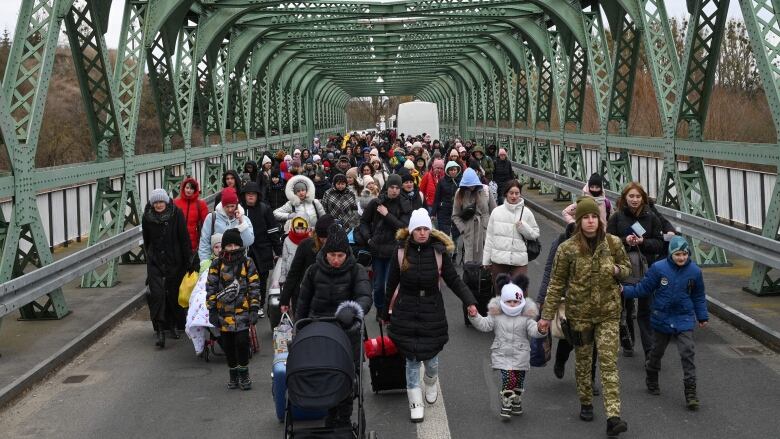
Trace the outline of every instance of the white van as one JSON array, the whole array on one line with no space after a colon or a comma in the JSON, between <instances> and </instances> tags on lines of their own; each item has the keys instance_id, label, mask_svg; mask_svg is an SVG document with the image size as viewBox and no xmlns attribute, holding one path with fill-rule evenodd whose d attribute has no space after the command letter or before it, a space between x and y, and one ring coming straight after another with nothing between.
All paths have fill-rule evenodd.
<instances>
[{"instance_id":1,"label":"white van","mask_svg":"<svg viewBox=\"0 0 780 439\"><path fill-rule=\"evenodd\" d=\"M416 101L399 104L397 114L396 124L397 134L402 134L416 136L426 132L433 139L439 139L439 121L437 104L430 102Z\"/></svg>"}]
</instances>

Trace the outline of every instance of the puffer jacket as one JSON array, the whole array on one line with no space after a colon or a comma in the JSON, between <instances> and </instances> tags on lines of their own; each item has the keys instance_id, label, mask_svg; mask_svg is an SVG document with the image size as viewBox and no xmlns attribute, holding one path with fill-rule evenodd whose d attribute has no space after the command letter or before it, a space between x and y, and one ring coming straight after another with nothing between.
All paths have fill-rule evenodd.
<instances>
[{"instance_id":1,"label":"puffer jacket","mask_svg":"<svg viewBox=\"0 0 780 439\"><path fill-rule=\"evenodd\" d=\"M420 192L424 195L425 205L428 207L433 207L434 202L438 184L442 180L444 176L443 174L438 176L434 175L434 171L428 171L423 177L419 187Z\"/></svg>"},{"instance_id":2,"label":"puffer jacket","mask_svg":"<svg viewBox=\"0 0 780 439\"><path fill-rule=\"evenodd\" d=\"M372 304L372 288L364 267L356 262L355 258L350 254L340 268L335 268L328 263L323 252L318 252L315 264L308 268L301 283L296 312L296 319L311 317L332 317L341 303L347 301L357 302L363 310L363 315L367 314Z\"/></svg>"},{"instance_id":3,"label":"puffer jacket","mask_svg":"<svg viewBox=\"0 0 780 439\"><path fill-rule=\"evenodd\" d=\"M530 338L542 338L546 336L538 332L536 319L540 313L535 302L528 297L521 314L514 317L504 314L500 307L500 298L494 297L488 304L489 313L486 317L479 314L475 317L468 317L474 328L482 332L495 332L494 340L491 346L491 363L493 369L504 370L530 370Z\"/></svg>"},{"instance_id":4,"label":"puffer jacket","mask_svg":"<svg viewBox=\"0 0 780 439\"><path fill-rule=\"evenodd\" d=\"M207 306L209 310L216 309L219 315L219 331L224 332L237 332L248 329L250 324L250 313L259 311L260 304L259 300L260 288L260 280L253 259L242 256L229 264L220 257L214 259L209 268L206 286ZM220 292L231 284L235 279L239 283L239 293L235 301L229 302L222 300L218 300L217 296Z\"/></svg>"},{"instance_id":5,"label":"puffer jacket","mask_svg":"<svg viewBox=\"0 0 780 439\"><path fill-rule=\"evenodd\" d=\"M236 218L229 218L222 207L220 202L213 212L208 215L204 221L201 232L198 254L200 259L204 260L209 258L212 252L210 240L212 235L216 233L223 234L227 229L236 228L240 232L243 244L243 247L250 247L254 242L254 235L253 226L250 218L245 213L243 208L240 204L236 207L242 214L242 222L240 225Z\"/></svg>"},{"instance_id":6,"label":"puffer jacket","mask_svg":"<svg viewBox=\"0 0 780 439\"><path fill-rule=\"evenodd\" d=\"M179 195L174 201L175 205L181 210L184 216L188 233L189 233L190 241L193 253L197 249L199 241L199 233L203 223L208 214L208 207L205 201L200 198L200 185L193 177L187 177L181 182ZM191 182L195 187L195 193L190 197L184 196L184 187Z\"/></svg>"},{"instance_id":7,"label":"puffer jacket","mask_svg":"<svg viewBox=\"0 0 780 439\"><path fill-rule=\"evenodd\" d=\"M697 322L708 321L708 315L704 284L700 267L689 259L681 268L668 256L652 265L641 281L635 286L625 284L623 292L625 298L645 297L654 293L650 321L654 330L666 334L676 334L681 332L693 330Z\"/></svg>"},{"instance_id":8,"label":"puffer jacket","mask_svg":"<svg viewBox=\"0 0 780 439\"><path fill-rule=\"evenodd\" d=\"M482 260L482 265L501 264L515 266L524 266L529 263L526 244L523 238L530 240L538 239L540 235L540 230L530 209L524 206L524 200L520 199L519 203L513 205L506 202L494 209L488 222ZM516 224L521 220L522 214L522 221L520 225Z\"/></svg>"},{"instance_id":9,"label":"puffer jacket","mask_svg":"<svg viewBox=\"0 0 780 439\"><path fill-rule=\"evenodd\" d=\"M268 184L267 197L267 201L272 210L275 210L281 207L287 202L287 198L285 193L286 185L286 181L280 178L279 182L277 184L273 184L270 178Z\"/></svg>"},{"instance_id":10,"label":"puffer jacket","mask_svg":"<svg viewBox=\"0 0 780 439\"><path fill-rule=\"evenodd\" d=\"M402 354L408 358L415 358L419 361L431 359L439 353L448 341L448 328L443 297L440 285L440 279L455 293L466 306L477 303L471 292L456 271L450 255L454 248L454 244L448 236L437 230L432 230L428 242L421 244L414 242L408 229L404 228L397 232L398 244L391 259L386 289L385 303L390 304L397 286L399 291L389 318L390 323L388 334ZM402 272L397 251L403 252L403 259L408 268ZM435 253L442 254L441 272L439 272ZM388 313L386 309L384 318L388 320Z\"/></svg>"},{"instance_id":11,"label":"puffer jacket","mask_svg":"<svg viewBox=\"0 0 780 439\"><path fill-rule=\"evenodd\" d=\"M552 320L565 292L566 298L566 317L576 325L579 322L597 323L608 320L619 319L622 306L619 282L624 280L631 274L631 265L625 250L618 237L607 234L604 240L597 243L593 253L581 254L579 246L579 233L575 233L571 238L560 244L556 253L546 297L542 310L542 317L547 320ZM616 276L613 270L616 265L620 271Z\"/></svg>"},{"instance_id":12,"label":"puffer jacket","mask_svg":"<svg viewBox=\"0 0 780 439\"><path fill-rule=\"evenodd\" d=\"M386 193L382 193L379 197L370 201L365 209L360 222L362 236L370 238L368 242L372 257L379 258L389 258L394 255L396 246L396 232L407 226L413 210L408 199L400 195L393 199L388 198ZM388 214L384 216L377 212L378 205L384 205L388 210Z\"/></svg>"},{"instance_id":13,"label":"puffer jacket","mask_svg":"<svg viewBox=\"0 0 780 439\"><path fill-rule=\"evenodd\" d=\"M300 175L295 175L286 182L285 192L288 202L274 211L274 215L277 221L285 221L284 231L289 231L290 220L296 216L301 215L306 218L310 227L314 228L319 217L326 213L319 200L315 199L316 191L315 186L313 181L307 177ZM306 199L302 202L293 191L294 184L303 181L307 186L307 192Z\"/></svg>"}]
</instances>

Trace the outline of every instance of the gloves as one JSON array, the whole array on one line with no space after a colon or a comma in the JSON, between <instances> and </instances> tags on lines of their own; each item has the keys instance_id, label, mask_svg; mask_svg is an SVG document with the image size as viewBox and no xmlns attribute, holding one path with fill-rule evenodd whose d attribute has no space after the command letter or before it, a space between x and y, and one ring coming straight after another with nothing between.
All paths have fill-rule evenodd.
<instances>
[{"instance_id":1,"label":"gloves","mask_svg":"<svg viewBox=\"0 0 780 439\"><path fill-rule=\"evenodd\" d=\"M219 321L219 315L217 309L213 309L209 311L209 323L213 326L218 329L220 328Z\"/></svg>"},{"instance_id":2,"label":"gloves","mask_svg":"<svg viewBox=\"0 0 780 439\"><path fill-rule=\"evenodd\" d=\"M250 317L250 321L252 325L256 325L259 319L258 309L254 308L250 308L250 314L249 312Z\"/></svg>"},{"instance_id":3,"label":"gloves","mask_svg":"<svg viewBox=\"0 0 780 439\"><path fill-rule=\"evenodd\" d=\"M335 316L336 318L343 328L347 328L351 327L357 315L355 310L349 306L345 306L337 312Z\"/></svg>"}]
</instances>

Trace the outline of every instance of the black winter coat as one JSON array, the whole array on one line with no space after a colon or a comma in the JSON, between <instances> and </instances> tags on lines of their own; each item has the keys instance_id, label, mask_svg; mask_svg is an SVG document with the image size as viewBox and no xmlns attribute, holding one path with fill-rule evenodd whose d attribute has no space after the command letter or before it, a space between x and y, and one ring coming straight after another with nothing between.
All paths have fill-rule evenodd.
<instances>
[{"instance_id":1,"label":"black winter coat","mask_svg":"<svg viewBox=\"0 0 780 439\"><path fill-rule=\"evenodd\" d=\"M436 217L439 222L444 226L451 225L451 220L455 194L459 186L460 180L460 174L455 179L448 176L442 178L437 186L433 206L433 211L432 216Z\"/></svg>"},{"instance_id":2,"label":"black winter coat","mask_svg":"<svg viewBox=\"0 0 780 439\"><path fill-rule=\"evenodd\" d=\"M626 241L627 236L634 233L631 227L637 220L645 230L644 240L639 249L646 259L648 266L665 255L666 247L662 234L662 226L658 217L645 205L638 216L634 215L630 208L626 207L619 211L614 212L608 221L607 232L620 238L624 245L626 251L635 251L636 247L629 246Z\"/></svg>"},{"instance_id":3,"label":"black winter coat","mask_svg":"<svg viewBox=\"0 0 780 439\"><path fill-rule=\"evenodd\" d=\"M373 258L389 258L395 254L396 245L396 232L408 225L413 209L408 199L401 195L394 199L387 198L387 193L383 193L377 198L370 201L361 218L361 232L363 236L370 237L368 243ZM377 212L378 205L384 205L388 210L388 214L384 216Z\"/></svg>"},{"instance_id":4,"label":"black winter coat","mask_svg":"<svg viewBox=\"0 0 780 439\"><path fill-rule=\"evenodd\" d=\"M408 244L408 253L404 256L408 263L408 269L401 272L396 249L392 257L386 288L386 302L389 308L395 289L399 287L399 293L393 306L393 310L389 317L390 325L387 332L400 352L406 357L421 361L430 359L437 355L448 341L448 328L442 294L440 287L440 277L466 306L477 303L474 296L458 274L450 256L455 244L448 236L437 230L432 230L430 240L424 244L418 244L414 242L407 228L399 230L397 235L399 243L397 249L403 250ZM435 252L442 253L442 269L439 275ZM388 319L387 311L384 319Z\"/></svg>"},{"instance_id":5,"label":"black winter coat","mask_svg":"<svg viewBox=\"0 0 780 439\"><path fill-rule=\"evenodd\" d=\"M356 262L355 258L350 253L341 267L335 268L328 264L324 253L320 252L316 257L316 263L307 269L300 286L300 294L297 302L296 319L311 317L333 317L339 305L343 302L351 300L357 302L363 310L363 315L367 314L371 307L372 301L372 288L364 267Z\"/></svg>"},{"instance_id":6,"label":"black winter coat","mask_svg":"<svg viewBox=\"0 0 780 439\"><path fill-rule=\"evenodd\" d=\"M149 277L174 278L181 278L190 264L192 253L189 235L186 225L186 221L181 210L170 201L162 214L157 214L150 203L146 205L142 219L142 226L143 244L146 256Z\"/></svg>"},{"instance_id":7,"label":"black winter coat","mask_svg":"<svg viewBox=\"0 0 780 439\"><path fill-rule=\"evenodd\" d=\"M299 243L292 261L280 296L280 305L289 306L292 297L297 297L300 287L300 283L308 267L313 265L316 261L316 257L319 250L315 248L315 238L307 238Z\"/></svg>"},{"instance_id":8,"label":"black winter coat","mask_svg":"<svg viewBox=\"0 0 780 439\"><path fill-rule=\"evenodd\" d=\"M250 219L253 228L254 236L254 241L249 250L258 272L264 272L272 270L274 265L273 258L274 254L281 256L282 252L281 233L281 229L278 222L274 218L272 209L264 202L258 202L254 207L248 207L245 202L241 204L244 208L246 216Z\"/></svg>"},{"instance_id":9,"label":"black winter coat","mask_svg":"<svg viewBox=\"0 0 780 439\"><path fill-rule=\"evenodd\" d=\"M495 162L495 167L493 175L494 180L498 186L499 195L503 193L504 184L514 178L514 173L512 168L511 163L508 159L506 160L497 159Z\"/></svg>"},{"instance_id":10,"label":"black winter coat","mask_svg":"<svg viewBox=\"0 0 780 439\"><path fill-rule=\"evenodd\" d=\"M315 199L321 200L324 194L327 190L331 188L331 182L326 178L318 182L314 182L315 190Z\"/></svg>"},{"instance_id":11,"label":"black winter coat","mask_svg":"<svg viewBox=\"0 0 780 439\"><path fill-rule=\"evenodd\" d=\"M289 201L288 200L285 192L286 184L286 180L280 179L278 184L274 185L270 180L269 183L267 193L267 197L265 200L271 208L272 211L277 209Z\"/></svg>"}]
</instances>

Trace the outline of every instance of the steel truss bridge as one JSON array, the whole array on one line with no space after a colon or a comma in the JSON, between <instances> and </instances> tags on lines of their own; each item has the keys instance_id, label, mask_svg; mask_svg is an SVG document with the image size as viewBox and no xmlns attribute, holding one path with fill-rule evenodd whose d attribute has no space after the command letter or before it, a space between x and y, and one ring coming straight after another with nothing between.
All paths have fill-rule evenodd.
<instances>
[{"instance_id":1,"label":"steel truss bridge","mask_svg":"<svg viewBox=\"0 0 780 439\"><path fill-rule=\"evenodd\" d=\"M515 164L540 172L531 183L560 198L570 196L572 184L553 185L557 178L585 181L585 155L590 154L613 192L632 179L633 152L662 155L656 194L660 204L695 219L715 233L721 232L705 170L705 159L777 166L780 155L779 145L705 141L702 135L712 94L730 0L687 0L689 19L682 59L678 56L663 0L444 0L406 1L124 0L122 27L115 63L110 59L105 40L112 0L23 0L0 93L0 127L12 168L0 177L0 198L10 200L10 216L0 212L0 316L20 309L23 319L62 318L69 310L57 286L40 284L47 275L82 276L82 287L109 287L115 285L119 263L143 263L143 255L126 233L136 227L145 197L141 176L162 169L162 184L174 193L186 173L202 180L207 194L216 192L224 166L239 166L259 152L310 141L315 135L344 131L346 104L352 97L410 95L437 103L445 136L459 135L507 147ZM42 169L34 165L41 127L57 46L63 28L72 53L96 162ZM90 213L89 252L57 266L36 199L42 192L96 182ZM776 129L780 123L780 24L780 4L775 0L740 0L740 5ZM747 252L751 238L740 237L737 252L757 255L748 289L758 295L779 293L780 283L770 270L780 267L776 238L780 221L780 182L775 178L766 203L762 205L762 237L754 234L758 249L773 257L761 258L759 251ZM663 136L651 138L628 135L629 118L640 52L650 70ZM162 133L162 153L135 155L141 92L148 81ZM709 265L728 264L724 249L693 234L696 260ZM599 133L581 132L587 87L591 90L599 123ZM101 267L84 269L86 258L100 258ZM36 279L19 277L39 266Z\"/></svg>"}]
</instances>

